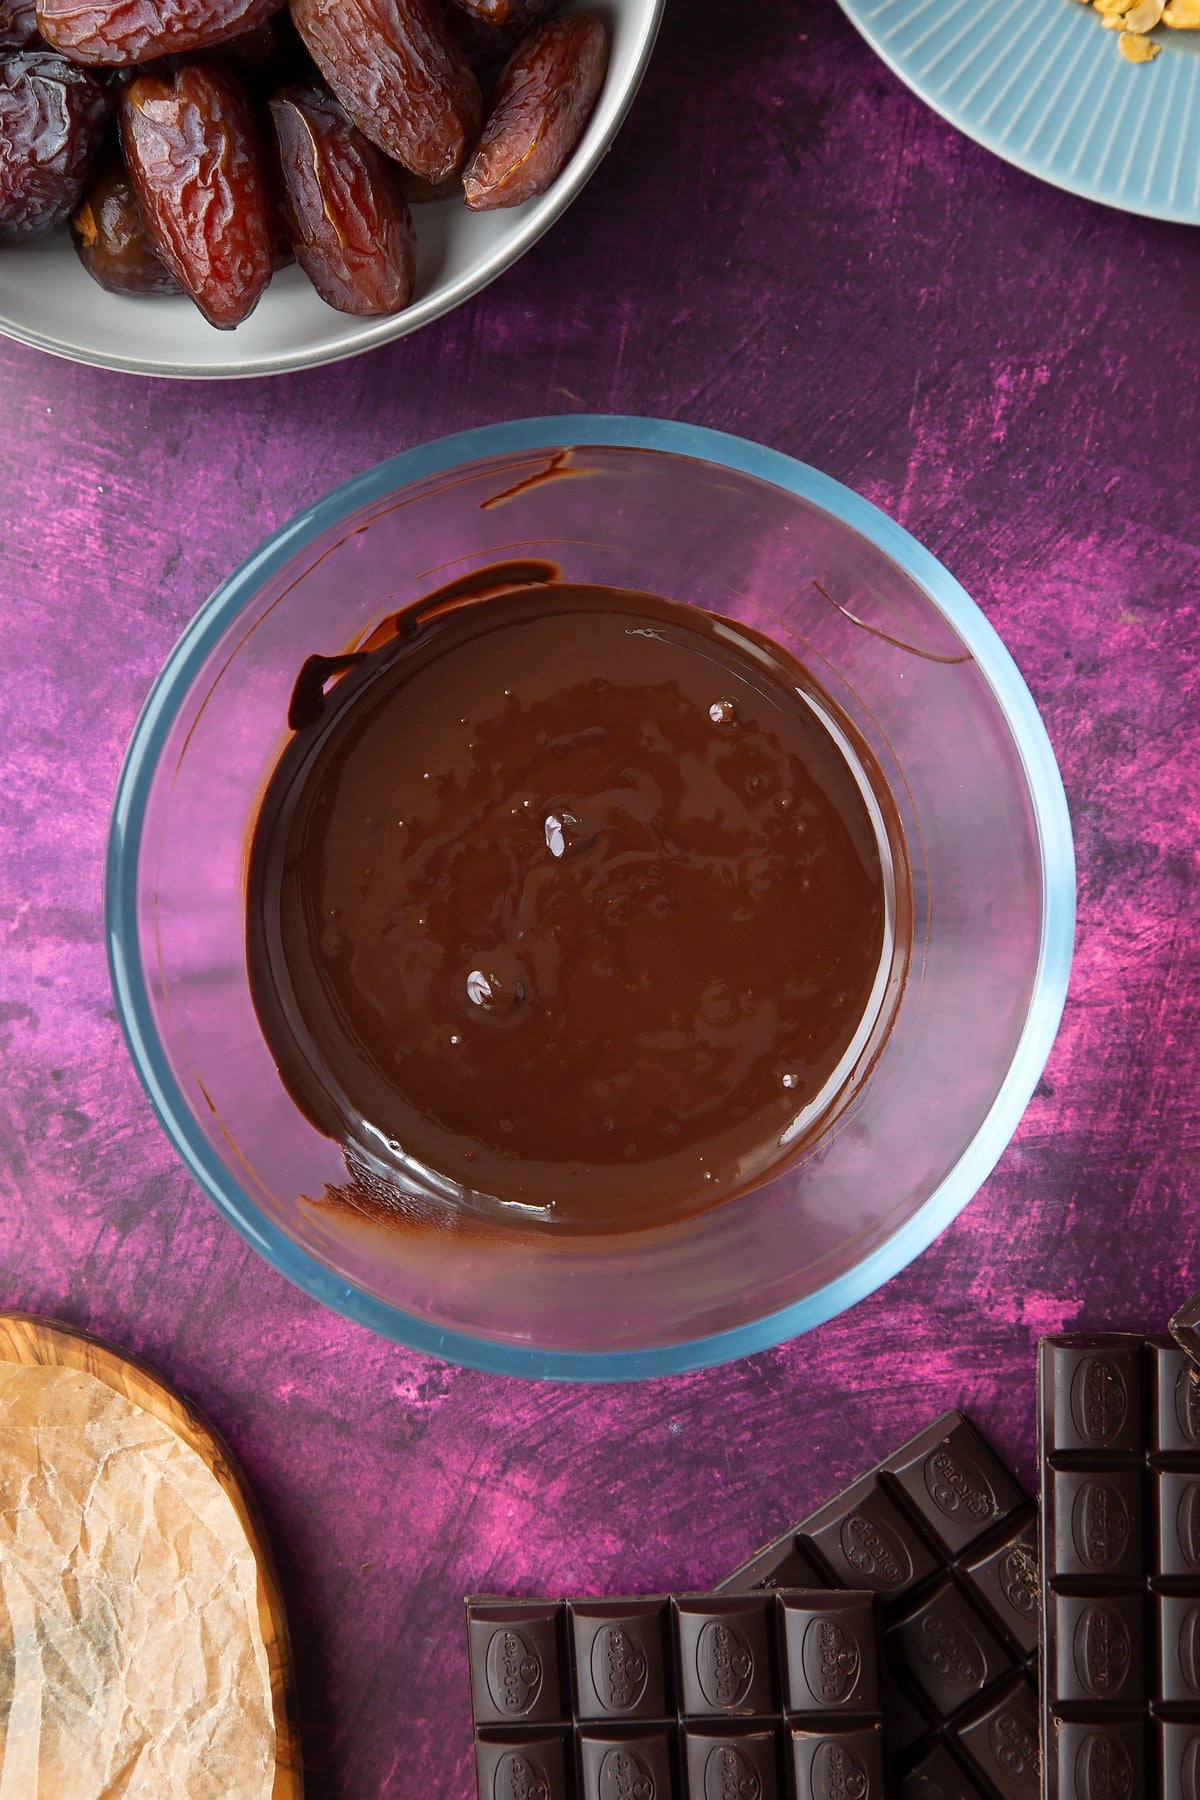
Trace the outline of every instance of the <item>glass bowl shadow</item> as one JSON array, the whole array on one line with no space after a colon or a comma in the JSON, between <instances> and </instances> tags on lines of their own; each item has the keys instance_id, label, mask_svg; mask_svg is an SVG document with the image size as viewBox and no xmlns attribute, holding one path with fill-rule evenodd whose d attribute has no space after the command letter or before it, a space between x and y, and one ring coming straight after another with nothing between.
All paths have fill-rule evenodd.
<instances>
[{"instance_id":1,"label":"glass bowl shadow","mask_svg":"<svg viewBox=\"0 0 1200 1800\"><path fill-rule=\"evenodd\" d=\"M859 496L794 460L727 435L660 421L573 416L516 422L459 434L397 457L329 494L270 538L206 603L175 647L137 722L117 789L107 860L107 938L118 1014L141 1080L177 1152L222 1213L276 1268L323 1302L400 1343L471 1366L526 1376L606 1380L667 1374L743 1356L815 1326L870 1292L926 1247L975 1193L1008 1142L1042 1069L1062 1013L1074 930L1074 862L1065 796L1047 736L1010 655L965 592L927 551ZM448 581L502 559L554 561L567 579L650 590L745 621L798 653L862 733L893 790L912 876L913 948L889 1037L845 1109L797 1162L756 1190L680 1223L629 1234L546 1236L413 1213L384 1228L356 1208L340 1151L303 1119L279 1081L251 1005L244 953L244 857L256 805L284 738L288 698L304 657L351 648L383 617Z\"/></svg>"}]
</instances>

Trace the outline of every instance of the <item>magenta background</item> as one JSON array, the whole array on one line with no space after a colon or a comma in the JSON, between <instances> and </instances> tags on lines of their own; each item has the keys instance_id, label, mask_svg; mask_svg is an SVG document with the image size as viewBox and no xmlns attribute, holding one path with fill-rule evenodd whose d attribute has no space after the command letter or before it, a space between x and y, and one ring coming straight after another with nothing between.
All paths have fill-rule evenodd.
<instances>
[{"instance_id":1,"label":"magenta background","mask_svg":"<svg viewBox=\"0 0 1200 1800\"><path fill-rule=\"evenodd\" d=\"M144 1354L208 1411L242 1459L265 1505L296 1640L309 1790L315 1796L466 1795L471 1789L460 1601L467 1589L608 1591L705 1584L943 1407L963 1403L1030 1477L1035 1337L1064 1325L1154 1327L1200 1280L1197 808L1200 234L1114 214L1038 185L962 139L913 100L860 43L830 0L674 0L643 92L610 158L563 222L516 269L446 321L354 364L250 385L164 385L62 365L15 346L0 346L0 652L4 668L0 827L0 1303L63 1316ZM296 508L380 458L465 425L556 410L648 412L742 433L813 462L890 511L958 574L1007 641L1044 713L1072 802L1080 867L1079 945L1064 1029L1015 1142L977 1200L927 1255L853 1312L791 1345L716 1372L611 1391L522 1385L429 1363L324 1312L263 1265L219 1219L175 1162L135 1081L114 1020L102 946L101 875L111 791L138 706L179 630L229 568Z\"/></svg>"}]
</instances>

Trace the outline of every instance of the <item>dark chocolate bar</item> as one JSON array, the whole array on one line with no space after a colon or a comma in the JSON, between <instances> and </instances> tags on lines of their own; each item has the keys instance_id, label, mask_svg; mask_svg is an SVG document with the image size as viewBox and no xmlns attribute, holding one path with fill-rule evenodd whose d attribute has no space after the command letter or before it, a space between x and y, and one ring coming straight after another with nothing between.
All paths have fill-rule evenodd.
<instances>
[{"instance_id":1,"label":"dark chocolate bar","mask_svg":"<svg viewBox=\"0 0 1200 1800\"><path fill-rule=\"evenodd\" d=\"M802 1582L814 1588L867 1587L879 1594L884 1620L884 1723L887 1760L903 1800L1036 1800L1039 1790L1036 1672L1039 1584L1034 1509L963 1414L948 1413L807 1519L765 1548L718 1587L718 1593L768 1590L778 1582Z\"/></svg>"},{"instance_id":2,"label":"dark chocolate bar","mask_svg":"<svg viewBox=\"0 0 1200 1800\"><path fill-rule=\"evenodd\" d=\"M881 1800L886 1792L882 1743L878 1609L871 1593L785 1590L739 1596L692 1596L562 1602L472 1598L466 1604L479 1800Z\"/></svg>"},{"instance_id":3,"label":"dark chocolate bar","mask_svg":"<svg viewBox=\"0 0 1200 1800\"><path fill-rule=\"evenodd\" d=\"M1039 1430L1042 1497L1043 1702L1046 1800L1193 1800L1200 1795L1200 1372L1170 1339L1109 1334L1044 1339L1039 1351Z\"/></svg>"}]
</instances>

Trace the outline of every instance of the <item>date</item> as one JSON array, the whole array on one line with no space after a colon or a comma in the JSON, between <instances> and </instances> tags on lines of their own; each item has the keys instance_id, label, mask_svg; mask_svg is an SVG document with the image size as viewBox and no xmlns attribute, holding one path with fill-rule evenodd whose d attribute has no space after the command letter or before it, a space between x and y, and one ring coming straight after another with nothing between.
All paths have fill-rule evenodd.
<instances>
[{"instance_id":1,"label":"date","mask_svg":"<svg viewBox=\"0 0 1200 1800\"><path fill-rule=\"evenodd\" d=\"M107 86L86 70L45 49L29 49L0 59L0 243L13 243L46 232L66 220L78 202L112 109L113 95Z\"/></svg>"},{"instance_id":2,"label":"date","mask_svg":"<svg viewBox=\"0 0 1200 1800\"><path fill-rule=\"evenodd\" d=\"M36 0L37 26L46 41L78 63L127 67L168 55L191 52L213 46L257 27L280 7L284 0Z\"/></svg>"},{"instance_id":3,"label":"date","mask_svg":"<svg viewBox=\"0 0 1200 1800\"><path fill-rule=\"evenodd\" d=\"M546 21L519 47L499 77L488 118L478 144L462 172L467 208L476 211L513 206L545 191L559 175L577 145L603 85L608 56L607 34L601 20L591 15L575 14Z\"/></svg>"},{"instance_id":4,"label":"date","mask_svg":"<svg viewBox=\"0 0 1200 1800\"><path fill-rule=\"evenodd\" d=\"M415 239L411 215L399 185L400 170L363 136L332 96L314 84L284 89L269 104L277 139L293 248L298 262L323 300L338 311L363 316L391 315L407 306L412 296L415 271Z\"/></svg>"},{"instance_id":5,"label":"date","mask_svg":"<svg viewBox=\"0 0 1200 1800\"><path fill-rule=\"evenodd\" d=\"M0 0L0 49L23 48L31 42L36 34L35 0Z\"/></svg>"},{"instance_id":6,"label":"date","mask_svg":"<svg viewBox=\"0 0 1200 1800\"><path fill-rule=\"evenodd\" d=\"M84 268L99 285L110 292L129 295L153 295L180 294L180 287L153 247L141 217L128 174L118 157L105 160L90 178L85 195L69 221L75 249Z\"/></svg>"},{"instance_id":7,"label":"date","mask_svg":"<svg viewBox=\"0 0 1200 1800\"><path fill-rule=\"evenodd\" d=\"M538 24L557 8L561 0L512 0L504 19L471 8L468 0L445 0L444 13L452 37L480 78L490 76L508 59L521 41Z\"/></svg>"},{"instance_id":8,"label":"date","mask_svg":"<svg viewBox=\"0 0 1200 1800\"><path fill-rule=\"evenodd\" d=\"M327 83L359 129L378 147L421 178L436 184L457 169L478 134L483 104L478 82L461 51L455 45L433 0L291 0L292 18Z\"/></svg>"},{"instance_id":9,"label":"date","mask_svg":"<svg viewBox=\"0 0 1200 1800\"><path fill-rule=\"evenodd\" d=\"M273 267L275 227L272 197L252 103L241 79L217 63L185 63L171 79L142 75L124 89L120 111L121 143L138 207L155 251L212 325L232 330L252 312L269 282Z\"/></svg>"},{"instance_id":10,"label":"date","mask_svg":"<svg viewBox=\"0 0 1200 1800\"><path fill-rule=\"evenodd\" d=\"M455 0L456 4L469 14L492 25L497 26L506 24L510 19L518 0Z\"/></svg>"}]
</instances>

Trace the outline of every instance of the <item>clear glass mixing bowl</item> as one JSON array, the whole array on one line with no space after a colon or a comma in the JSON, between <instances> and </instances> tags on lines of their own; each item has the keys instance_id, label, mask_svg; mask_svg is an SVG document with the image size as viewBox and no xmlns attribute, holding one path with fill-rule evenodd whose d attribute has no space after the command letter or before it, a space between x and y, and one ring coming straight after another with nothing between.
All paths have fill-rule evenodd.
<instances>
[{"instance_id":1,"label":"clear glass mixing bowl","mask_svg":"<svg viewBox=\"0 0 1200 1800\"><path fill-rule=\"evenodd\" d=\"M858 496L802 464L742 440L673 423L575 416L513 423L457 435L395 458L330 494L279 531L210 598L175 647L138 720L116 793L107 870L108 943L117 1008L138 1072L174 1146L219 1209L270 1262L320 1300L398 1341L462 1363L517 1374L602 1380L667 1373L744 1355L812 1327L871 1291L922 1250L977 1191L1011 1135L1046 1059L1064 1003L1074 926L1074 865L1066 800L1045 730L1011 658L969 597L926 550ZM913 954L889 1039L849 1106L796 1164L755 1191L680 1224L621 1236L538 1236L447 1221L386 1230L326 1198L347 1182L341 1152L302 1118L278 1080L251 1005L245 965L243 895L247 834L281 741L290 691L307 655L349 648L384 616L459 575L504 558L548 558L571 580L646 589L743 620L797 651L863 734L887 777L899 810L913 883Z\"/></svg>"}]
</instances>

